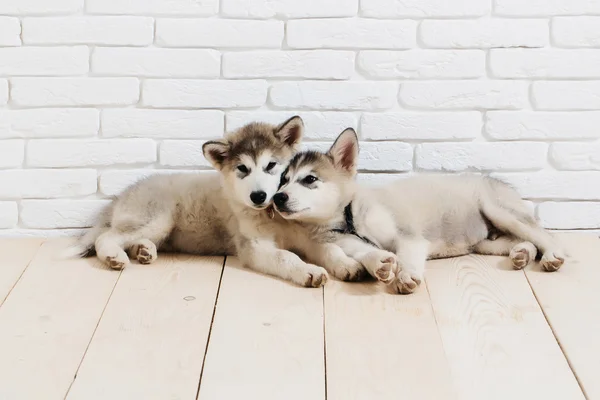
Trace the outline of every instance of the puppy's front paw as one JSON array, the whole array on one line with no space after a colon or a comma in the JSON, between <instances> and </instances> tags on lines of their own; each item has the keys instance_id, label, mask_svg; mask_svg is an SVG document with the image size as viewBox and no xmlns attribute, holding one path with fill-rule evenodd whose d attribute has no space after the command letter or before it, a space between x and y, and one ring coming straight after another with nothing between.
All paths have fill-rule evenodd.
<instances>
[{"instance_id":1,"label":"puppy's front paw","mask_svg":"<svg viewBox=\"0 0 600 400\"><path fill-rule=\"evenodd\" d=\"M126 266L130 264L130 261L127 255L124 251L122 251L113 256L107 256L105 260L107 265L111 268L117 270L121 270L125 268Z\"/></svg>"},{"instance_id":2,"label":"puppy's front paw","mask_svg":"<svg viewBox=\"0 0 600 400\"><path fill-rule=\"evenodd\" d=\"M564 263L565 257L561 250L556 251L544 253L541 259L541 264L544 269L549 272L553 272L558 270Z\"/></svg>"},{"instance_id":3,"label":"puppy's front paw","mask_svg":"<svg viewBox=\"0 0 600 400\"><path fill-rule=\"evenodd\" d=\"M404 294L408 294L413 293L422 282L423 278L417 274L405 271L399 271L396 273L396 277L389 286L394 293Z\"/></svg>"},{"instance_id":4,"label":"puppy's front paw","mask_svg":"<svg viewBox=\"0 0 600 400\"><path fill-rule=\"evenodd\" d=\"M343 281L357 281L361 280L365 277L366 273L364 268L361 263L349 257L345 257L347 258L340 262L338 266L334 266L332 272L335 277Z\"/></svg>"},{"instance_id":5,"label":"puppy's front paw","mask_svg":"<svg viewBox=\"0 0 600 400\"><path fill-rule=\"evenodd\" d=\"M327 271L323 268L313 265L307 263L307 268L302 271L297 282L298 283L306 287L313 287L317 288L324 285L327 281L328 277Z\"/></svg>"}]
</instances>

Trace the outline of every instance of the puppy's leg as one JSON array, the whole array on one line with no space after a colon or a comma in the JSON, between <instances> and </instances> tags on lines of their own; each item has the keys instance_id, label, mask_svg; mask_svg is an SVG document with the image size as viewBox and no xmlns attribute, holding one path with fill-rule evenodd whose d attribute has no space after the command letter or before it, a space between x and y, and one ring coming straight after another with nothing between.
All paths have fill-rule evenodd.
<instances>
[{"instance_id":1,"label":"puppy's leg","mask_svg":"<svg viewBox=\"0 0 600 400\"><path fill-rule=\"evenodd\" d=\"M563 265L565 258L564 251L554 238L550 234L537 224L533 217L528 216L524 216L520 219L515 214L508 210L492 204L484 204L483 210L484 214L492 223L496 227L502 231L522 240L530 242L542 252L541 264L546 271L556 271Z\"/></svg>"},{"instance_id":2,"label":"puppy's leg","mask_svg":"<svg viewBox=\"0 0 600 400\"><path fill-rule=\"evenodd\" d=\"M537 254L537 248L530 242L523 242L518 239L506 236L502 236L494 240L490 240L486 239L476 244L473 249L475 253L486 255L494 255L509 256L514 269L522 269L534 261Z\"/></svg>"},{"instance_id":3,"label":"puppy's leg","mask_svg":"<svg viewBox=\"0 0 600 400\"><path fill-rule=\"evenodd\" d=\"M289 251L276 248L273 242L269 240L261 239L248 240L244 239L238 245L238 255L243 265L255 270L261 272L290 281L302 286L309 287L320 287L326 283L328 276L325 269L315 265L306 263L295 254Z\"/></svg>"},{"instance_id":4,"label":"puppy's leg","mask_svg":"<svg viewBox=\"0 0 600 400\"><path fill-rule=\"evenodd\" d=\"M119 270L125 268L130 262L128 257L124 249L124 245L126 241L126 234L120 232L113 228L101 234L95 241L95 246L97 257L111 268Z\"/></svg>"},{"instance_id":5,"label":"puppy's leg","mask_svg":"<svg viewBox=\"0 0 600 400\"><path fill-rule=\"evenodd\" d=\"M344 281L356 281L360 280L365 276L366 272L364 268L359 261L348 256L337 244L331 243L318 243L313 242L305 243L300 249L309 261L318 265L322 265L328 272L337 278Z\"/></svg>"},{"instance_id":6,"label":"puppy's leg","mask_svg":"<svg viewBox=\"0 0 600 400\"><path fill-rule=\"evenodd\" d=\"M392 253L373 246L352 235L342 235L336 242L346 255L360 262L367 272L376 279L387 284L392 282L395 277L395 272L397 267L396 256Z\"/></svg>"},{"instance_id":7,"label":"puppy's leg","mask_svg":"<svg viewBox=\"0 0 600 400\"><path fill-rule=\"evenodd\" d=\"M396 252L398 265L398 269L396 273L396 277L391 284L392 291L402 294L408 294L414 292L424 279L424 273L425 265L429 252L430 242L421 237L407 238L409 237L399 237L396 241Z\"/></svg>"}]
</instances>

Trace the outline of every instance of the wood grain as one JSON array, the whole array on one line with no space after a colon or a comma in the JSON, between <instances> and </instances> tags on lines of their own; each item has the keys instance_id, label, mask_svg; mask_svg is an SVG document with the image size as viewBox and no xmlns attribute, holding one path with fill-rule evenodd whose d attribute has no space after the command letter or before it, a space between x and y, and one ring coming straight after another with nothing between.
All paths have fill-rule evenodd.
<instances>
[{"instance_id":1,"label":"wood grain","mask_svg":"<svg viewBox=\"0 0 600 400\"><path fill-rule=\"evenodd\" d=\"M550 323L577 377L589 399L600 399L600 341L598 337L600 333L600 290L598 286L600 279L600 240L596 235L574 234L566 234L559 236L570 255L561 269L555 273L547 273L537 266L525 271L536 296Z\"/></svg>"},{"instance_id":2,"label":"wood grain","mask_svg":"<svg viewBox=\"0 0 600 400\"><path fill-rule=\"evenodd\" d=\"M67 239L55 240L44 243L12 292L0 309L0 374L2 381L0 385L0 399L20 400L41 399L50 400L63 399L71 383L113 288L119 276L118 272L106 269L95 259L60 260L56 257L72 242Z\"/></svg>"},{"instance_id":3,"label":"wood grain","mask_svg":"<svg viewBox=\"0 0 600 400\"><path fill-rule=\"evenodd\" d=\"M224 260L224 257L201 257L160 254L158 260L150 265L133 264L124 270L104 314L67 399L93 400L98 399L124 400L132 399L157 400L172 399L195 400Z\"/></svg>"},{"instance_id":4,"label":"wood grain","mask_svg":"<svg viewBox=\"0 0 600 400\"><path fill-rule=\"evenodd\" d=\"M465 400L520 399L584 399L583 395L547 323L522 271L513 271L506 257L483 257L474 255L465 257L430 262L426 279L442 340L460 398Z\"/></svg>"},{"instance_id":5,"label":"wood grain","mask_svg":"<svg viewBox=\"0 0 600 400\"><path fill-rule=\"evenodd\" d=\"M4 239L0 240L0 306L2 305L7 296L14 286L37 252L44 240L43 238L33 238L29 239Z\"/></svg>"},{"instance_id":6,"label":"wood grain","mask_svg":"<svg viewBox=\"0 0 600 400\"><path fill-rule=\"evenodd\" d=\"M228 257L224 273L198 399L207 400L240 399L281 400L321 400L325 398L325 386L322 289L304 288L241 268L237 259Z\"/></svg>"},{"instance_id":7,"label":"wood grain","mask_svg":"<svg viewBox=\"0 0 600 400\"><path fill-rule=\"evenodd\" d=\"M409 296L387 294L381 285L374 282L360 283L347 283L332 281L325 287L325 305L328 400L411 399L455 399L450 376L450 371L440 339L426 288L421 288ZM434 376L435 384L430 384Z\"/></svg>"}]
</instances>

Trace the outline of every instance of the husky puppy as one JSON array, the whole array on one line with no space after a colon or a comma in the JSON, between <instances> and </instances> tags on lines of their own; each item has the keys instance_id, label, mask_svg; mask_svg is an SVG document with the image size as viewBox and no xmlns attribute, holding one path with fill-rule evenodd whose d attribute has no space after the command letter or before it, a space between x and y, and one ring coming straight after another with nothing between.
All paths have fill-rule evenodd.
<instances>
[{"instance_id":1,"label":"husky puppy","mask_svg":"<svg viewBox=\"0 0 600 400\"><path fill-rule=\"evenodd\" d=\"M333 240L350 256L359 261L372 276L390 285L395 292L411 294L422 281L426 259L450 257L473 253L509 256L515 269L521 269L535 259L539 249L543 267L549 271L556 271L564 262L563 251L551 235L538 225L533 215L516 191L502 182L488 177L472 175L443 176L427 175L404 179L381 187L363 187L355 183L359 145L356 133L351 129L346 129L326 154L310 151L296 153L282 179L284 184L274 198L275 207L279 214L286 219L316 226L323 234L319 241Z\"/></svg>"},{"instance_id":2,"label":"husky puppy","mask_svg":"<svg viewBox=\"0 0 600 400\"><path fill-rule=\"evenodd\" d=\"M97 225L81 238L75 250L81 255L97 254L99 259L115 269L122 269L130 263L128 255L144 264L152 263L157 257L157 251L170 251L206 255L238 255L243 264L253 269L307 286L318 287L325 283L327 276L326 270L316 265L306 263L289 250L296 250L301 253L312 247L309 232L276 216L269 205L280 184L281 175L300 143L303 132L303 121L298 117L294 117L278 126L261 123L249 124L225 136L223 140L206 142L203 147L203 154L219 172L218 174L185 174L157 175L136 183L115 199L101 216ZM358 262L347 256L337 245L323 244L310 251L314 263L333 266L335 274L348 279L347 269L356 270Z\"/></svg>"}]
</instances>

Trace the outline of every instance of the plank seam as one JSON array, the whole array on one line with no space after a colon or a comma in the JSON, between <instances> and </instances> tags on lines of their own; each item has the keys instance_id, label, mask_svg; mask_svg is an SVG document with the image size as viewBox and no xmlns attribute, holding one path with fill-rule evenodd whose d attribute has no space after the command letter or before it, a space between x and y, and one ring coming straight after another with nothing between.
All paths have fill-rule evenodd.
<instances>
[{"instance_id":1,"label":"plank seam","mask_svg":"<svg viewBox=\"0 0 600 400\"><path fill-rule=\"evenodd\" d=\"M195 399L198 400L205 366L206 359L210 342L214 320L215 318L221 286L227 259L227 256L225 256L223 262L217 290L214 303L209 330L208 334L204 353L203 358L202 367L200 373L196 395Z\"/></svg>"},{"instance_id":2,"label":"plank seam","mask_svg":"<svg viewBox=\"0 0 600 400\"><path fill-rule=\"evenodd\" d=\"M323 286L322 291L322 296L323 318L323 349L324 371L324 386L325 394L324 398L327 400L328 396L327 368L327 352L326 319L325 294L325 286Z\"/></svg>"},{"instance_id":3,"label":"plank seam","mask_svg":"<svg viewBox=\"0 0 600 400\"><path fill-rule=\"evenodd\" d=\"M0 308L8 298L14 289L21 280L23 276L28 269L30 265L37 255L43 244L46 243L47 239L43 239L40 243L35 252L17 279L12 286L11 286L6 295L0 302Z\"/></svg>"},{"instance_id":4,"label":"plank seam","mask_svg":"<svg viewBox=\"0 0 600 400\"><path fill-rule=\"evenodd\" d=\"M585 399L589 399L585 389L576 372L569 357L563 347L560 340L557 335L554 328L550 322L549 318L540 301L531 282L530 282L528 274L522 271L534 297L544 317L546 322L550 329L567 363L574 376L577 383L580 388Z\"/></svg>"},{"instance_id":5,"label":"plank seam","mask_svg":"<svg viewBox=\"0 0 600 400\"><path fill-rule=\"evenodd\" d=\"M66 392L63 400L66 400L74 383L76 379L81 366L86 356L90 346L94 338L98 328L102 320L108 305L113 294L119 282L121 277L124 270L120 270L116 280L112 288L98 320L83 354L74 375L72 380Z\"/></svg>"}]
</instances>

